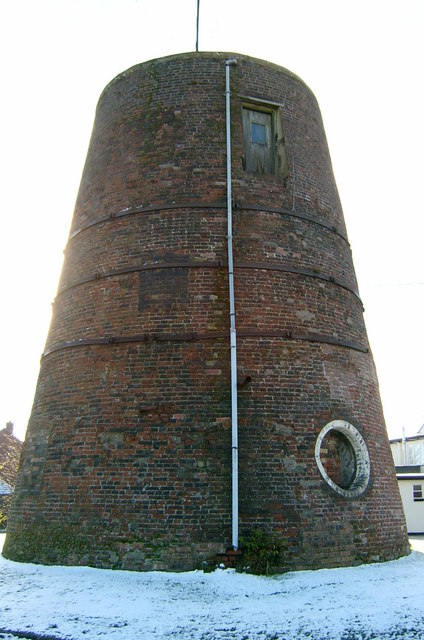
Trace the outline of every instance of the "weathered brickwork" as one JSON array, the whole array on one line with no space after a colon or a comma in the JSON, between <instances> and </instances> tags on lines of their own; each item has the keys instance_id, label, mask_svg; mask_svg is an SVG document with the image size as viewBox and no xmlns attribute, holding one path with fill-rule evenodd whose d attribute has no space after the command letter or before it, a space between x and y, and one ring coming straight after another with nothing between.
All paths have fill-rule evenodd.
<instances>
[{"instance_id":1,"label":"weathered brickwork","mask_svg":"<svg viewBox=\"0 0 424 640\"><path fill-rule=\"evenodd\" d=\"M174 56L141 64L121 74L107 86L100 99L73 220L23 454L4 553L16 560L138 569L190 569L225 552L231 541L231 418L227 260L225 114L225 54L196 54ZM246 536L256 529L284 544L279 570L338 566L398 557L408 552L406 529L379 397L378 385L367 339L349 245L319 110L315 98L301 80L281 67L239 55L237 66L231 68L231 102L235 284L238 346L239 410L240 534ZM357 498L336 494L317 469L316 439L325 425L336 420L349 422L364 439L371 460L368 486ZM289 175L250 173L243 170L242 105L257 100L270 102L281 117ZM346 483L352 468L339 462L347 447L342 434L332 431L321 450L321 461L336 484Z\"/></svg>"}]
</instances>

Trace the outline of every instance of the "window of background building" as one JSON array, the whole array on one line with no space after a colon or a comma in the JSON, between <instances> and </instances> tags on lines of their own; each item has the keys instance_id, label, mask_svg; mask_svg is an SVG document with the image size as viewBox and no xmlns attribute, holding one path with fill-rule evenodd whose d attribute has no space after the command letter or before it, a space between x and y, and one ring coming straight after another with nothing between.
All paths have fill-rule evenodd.
<instances>
[{"instance_id":1,"label":"window of background building","mask_svg":"<svg viewBox=\"0 0 424 640\"><path fill-rule=\"evenodd\" d=\"M416 501L424 501L422 489L422 485L420 484L416 484L418 485L413 485L413 500Z\"/></svg>"}]
</instances>

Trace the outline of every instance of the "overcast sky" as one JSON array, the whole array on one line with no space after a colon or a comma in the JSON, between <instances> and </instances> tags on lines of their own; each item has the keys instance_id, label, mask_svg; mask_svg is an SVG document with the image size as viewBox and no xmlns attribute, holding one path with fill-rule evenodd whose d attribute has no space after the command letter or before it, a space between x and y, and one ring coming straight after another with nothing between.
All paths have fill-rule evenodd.
<instances>
[{"instance_id":1,"label":"overcast sky","mask_svg":"<svg viewBox=\"0 0 424 640\"><path fill-rule=\"evenodd\" d=\"M418 0L303 0L288 2L282 0L200 0L199 50L238 52L272 61L298 74L311 87L320 104L352 249L372 349L375 357L389 436L401 436L402 426L412 436L424 422L423 381L424 262L423 257L423 121L424 1ZM116 74L141 61L195 49L196 0L4 0L0 3L1 117L1 223L0 244L1 293L0 428L9 420L14 422L17 436L23 438L29 416L63 256L98 99L103 88Z\"/></svg>"}]
</instances>

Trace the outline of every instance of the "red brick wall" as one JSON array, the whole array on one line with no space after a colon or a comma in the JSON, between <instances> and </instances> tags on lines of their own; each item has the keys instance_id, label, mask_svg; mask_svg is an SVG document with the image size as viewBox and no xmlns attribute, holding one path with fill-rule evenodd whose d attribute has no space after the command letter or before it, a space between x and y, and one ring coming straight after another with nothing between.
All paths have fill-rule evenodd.
<instances>
[{"instance_id":1,"label":"red brick wall","mask_svg":"<svg viewBox=\"0 0 424 640\"><path fill-rule=\"evenodd\" d=\"M229 546L231 539L231 443L228 318L225 126L225 54L185 54L138 65L118 76L101 95L77 202L33 408L5 548L7 557L32 561L76 563L142 569L189 569ZM243 537L256 528L285 543L280 569L332 566L396 557L407 552L406 530L349 248L320 113L315 98L299 78L275 65L238 55L238 65L231 68L235 278L239 378L252 377L239 393L240 531ZM365 438L371 461L371 480L364 494L354 500L340 496L329 487L320 474L315 459L315 441L324 424L337 419L350 421ZM243 172L242 95L279 103L290 170L288 178Z\"/></svg>"}]
</instances>

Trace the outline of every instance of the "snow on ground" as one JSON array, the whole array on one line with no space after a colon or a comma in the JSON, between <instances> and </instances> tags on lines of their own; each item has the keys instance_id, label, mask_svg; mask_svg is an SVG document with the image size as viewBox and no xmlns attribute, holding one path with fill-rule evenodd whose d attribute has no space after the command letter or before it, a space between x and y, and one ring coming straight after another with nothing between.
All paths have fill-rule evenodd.
<instances>
[{"instance_id":1,"label":"snow on ground","mask_svg":"<svg viewBox=\"0 0 424 640\"><path fill-rule=\"evenodd\" d=\"M411 540L414 550L410 556L392 562L340 569L294 572L274 577L261 577L236 573L232 570L220 570L207 574L200 571L181 573L111 571L82 567L52 567L12 562L0 556L0 638L11 640L16 637L79 640L97 638L104 640L189 640L297 640L301 638L335 640L373 639L396 640L424 639L424 539ZM0 550L4 539L3 533L0 537Z\"/></svg>"}]
</instances>

